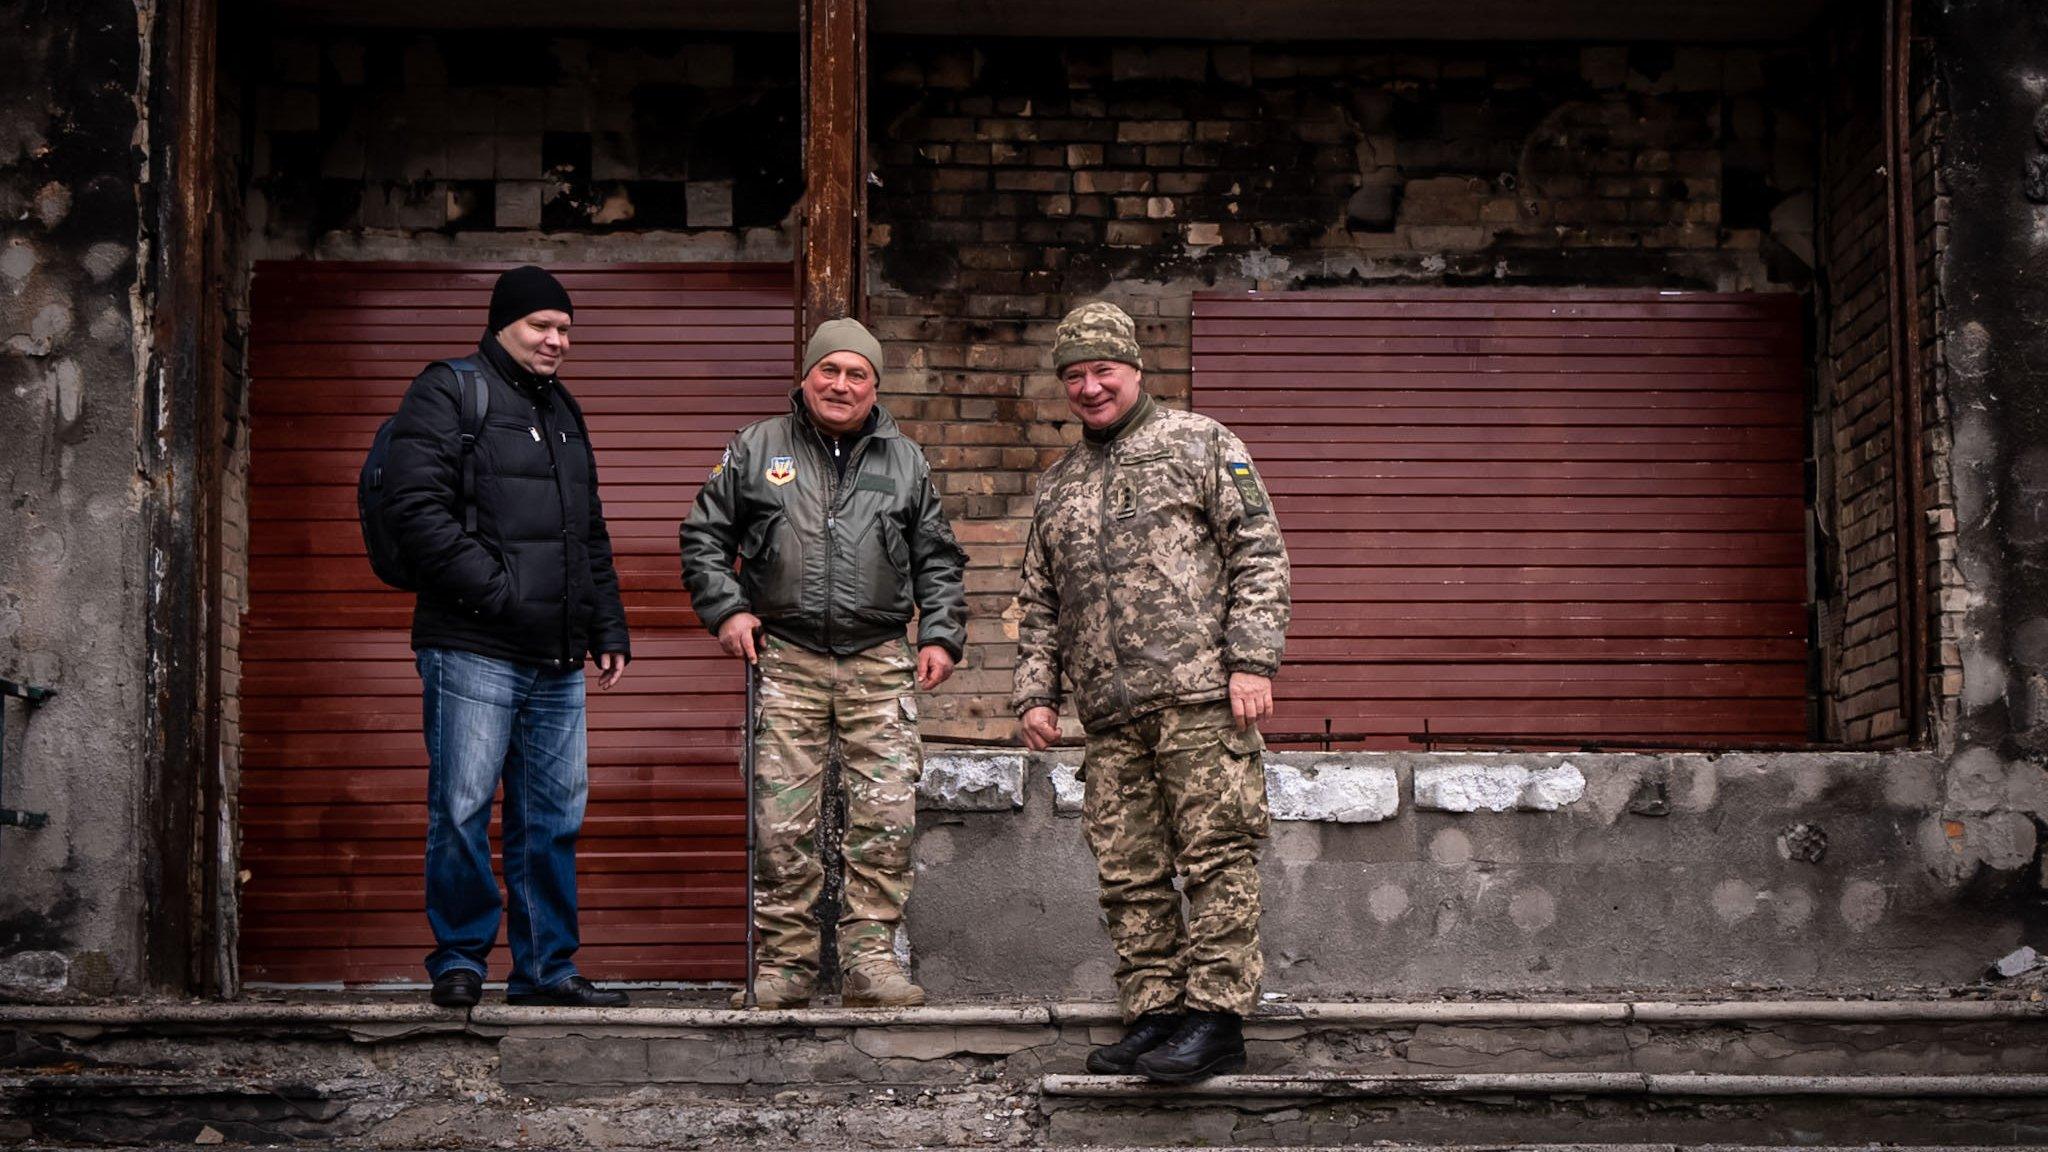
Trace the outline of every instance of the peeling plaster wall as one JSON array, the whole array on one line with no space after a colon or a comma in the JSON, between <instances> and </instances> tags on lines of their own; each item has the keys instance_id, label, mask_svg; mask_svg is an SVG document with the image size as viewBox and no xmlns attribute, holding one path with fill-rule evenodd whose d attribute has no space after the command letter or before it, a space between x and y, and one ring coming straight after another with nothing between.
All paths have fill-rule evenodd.
<instances>
[{"instance_id":1,"label":"peeling plaster wall","mask_svg":"<svg viewBox=\"0 0 2048 1152\"><path fill-rule=\"evenodd\" d=\"M2039 842L2048 818L2048 380L2040 369L2048 354L2048 79L2048 9L1986 0L1950 0L1928 6L1936 64L1948 95L1951 121L1941 174L1949 193L1949 243L1941 264L1947 355L1946 399L1954 438L1946 482L1956 495L1955 563L1967 585L1957 639L1962 670L1955 751L1944 780L1945 852L1936 854L1936 866L1959 880L2012 892L2022 902L2037 946L2048 927Z\"/></svg>"},{"instance_id":2,"label":"peeling plaster wall","mask_svg":"<svg viewBox=\"0 0 2048 1152\"><path fill-rule=\"evenodd\" d=\"M137 446L137 302L139 87L146 45L130 0L82 0L72 4L0 2L0 435L0 675L54 688L59 696L33 713L7 701L9 737L0 805L48 813L44 829L0 828L0 992L12 957L29 951L55 953L57 983L97 994L132 984L140 965L139 803L145 734L142 627L146 583Z\"/></svg>"}]
</instances>

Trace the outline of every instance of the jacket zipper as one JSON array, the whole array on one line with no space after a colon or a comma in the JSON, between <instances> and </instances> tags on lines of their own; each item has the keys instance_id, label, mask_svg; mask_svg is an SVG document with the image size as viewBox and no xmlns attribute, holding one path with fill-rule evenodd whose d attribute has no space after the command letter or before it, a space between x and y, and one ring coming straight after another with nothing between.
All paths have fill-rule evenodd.
<instances>
[{"instance_id":1,"label":"jacket zipper","mask_svg":"<svg viewBox=\"0 0 2048 1152\"><path fill-rule=\"evenodd\" d=\"M829 474L826 505L826 582L824 602L824 641L827 651L831 650L833 642L833 577L836 548L836 515L841 505L841 475L836 463L840 455L838 437L828 447L821 432L807 417L805 423L822 453L829 453L827 464L832 470ZM874 436L870 435L862 439L847 464L847 472L855 471Z\"/></svg>"},{"instance_id":2,"label":"jacket zipper","mask_svg":"<svg viewBox=\"0 0 2048 1152\"><path fill-rule=\"evenodd\" d=\"M550 425L537 400L532 406L540 436L550 458L550 474L555 486L562 527L561 535L563 554L563 597L559 608L560 630L560 657L557 663L565 666L569 662L570 632L568 594L573 585L569 552L570 517L555 447L555 429ZM549 416L553 412L552 394L544 390L541 398L549 401Z\"/></svg>"},{"instance_id":3,"label":"jacket zipper","mask_svg":"<svg viewBox=\"0 0 2048 1152\"><path fill-rule=\"evenodd\" d=\"M1117 673L1112 679L1119 700L1115 715L1126 720L1129 706L1129 686L1121 672L1123 652L1118 631L1114 600L1111 594L1113 583L1107 559L1107 538L1110 520L1111 470L1115 440L1102 446L1101 490L1099 500L1096 556L1103 583L1103 594L1109 622L1110 639Z\"/></svg>"}]
</instances>

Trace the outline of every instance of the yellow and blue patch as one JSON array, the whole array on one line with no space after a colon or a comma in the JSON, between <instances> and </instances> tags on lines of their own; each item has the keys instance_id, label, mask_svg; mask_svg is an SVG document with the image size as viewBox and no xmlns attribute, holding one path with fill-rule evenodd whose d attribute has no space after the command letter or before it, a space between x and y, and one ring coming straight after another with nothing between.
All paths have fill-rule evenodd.
<instances>
[{"instance_id":1,"label":"yellow and blue patch","mask_svg":"<svg viewBox=\"0 0 2048 1152\"><path fill-rule=\"evenodd\" d=\"M1263 512L1267 506L1265 494L1249 461L1227 461L1226 467L1247 510L1253 513Z\"/></svg>"},{"instance_id":2,"label":"yellow and blue patch","mask_svg":"<svg viewBox=\"0 0 2048 1152\"><path fill-rule=\"evenodd\" d=\"M785 455L773 457L764 473L764 478L773 485L780 486L790 483L796 476L793 457Z\"/></svg>"}]
</instances>

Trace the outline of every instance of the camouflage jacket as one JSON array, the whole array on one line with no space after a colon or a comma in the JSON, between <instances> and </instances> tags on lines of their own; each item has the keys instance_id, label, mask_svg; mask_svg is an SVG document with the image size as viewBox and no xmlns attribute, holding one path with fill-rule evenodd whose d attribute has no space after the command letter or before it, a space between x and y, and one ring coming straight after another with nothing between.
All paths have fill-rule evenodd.
<instances>
[{"instance_id":1,"label":"camouflage jacket","mask_svg":"<svg viewBox=\"0 0 2048 1152\"><path fill-rule=\"evenodd\" d=\"M1106 444L1083 440L1041 475L1017 603L1020 646L1012 704L1016 712L1061 704L1061 673L1074 689L1079 717L1090 732L1113 727L1160 708L1225 699L1231 671L1273 675L1281 662L1291 610L1288 557L1271 505L1240 439L1205 416L1161 407L1145 396L1136 415Z\"/></svg>"}]
</instances>

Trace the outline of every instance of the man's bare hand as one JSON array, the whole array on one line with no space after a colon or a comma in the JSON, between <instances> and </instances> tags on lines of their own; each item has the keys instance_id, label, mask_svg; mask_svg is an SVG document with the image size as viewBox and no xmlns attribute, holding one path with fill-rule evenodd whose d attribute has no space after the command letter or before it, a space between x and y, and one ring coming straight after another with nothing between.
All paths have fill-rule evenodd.
<instances>
[{"instance_id":1,"label":"man's bare hand","mask_svg":"<svg viewBox=\"0 0 2048 1152\"><path fill-rule=\"evenodd\" d=\"M597 685L601 691L608 691L618 683L625 673L628 662L624 654L616 651L598 654L597 663L599 674Z\"/></svg>"},{"instance_id":2,"label":"man's bare hand","mask_svg":"<svg viewBox=\"0 0 2048 1152\"><path fill-rule=\"evenodd\" d=\"M761 627L759 618L750 613L742 611L731 616L720 626L717 638L724 651L730 655L741 658L752 664L758 661L756 637Z\"/></svg>"},{"instance_id":3,"label":"man's bare hand","mask_svg":"<svg viewBox=\"0 0 2048 1152\"><path fill-rule=\"evenodd\" d=\"M1269 678L1251 673L1235 672L1230 674L1228 690L1233 716L1238 729L1243 730L1271 716L1273 712L1272 682Z\"/></svg>"},{"instance_id":4,"label":"man's bare hand","mask_svg":"<svg viewBox=\"0 0 2048 1152\"><path fill-rule=\"evenodd\" d=\"M1044 751L1058 741L1060 734L1057 712L1049 707L1039 706L1027 710L1019 719L1018 732L1025 745L1032 751Z\"/></svg>"},{"instance_id":5,"label":"man's bare hand","mask_svg":"<svg viewBox=\"0 0 2048 1152\"><path fill-rule=\"evenodd\" d=\"M930 691L946 680L952 673L956 664L949 651L941 645L931 644L920 647L917 663L917 684L921 690Z\"/></svg>"}]
</instances>

